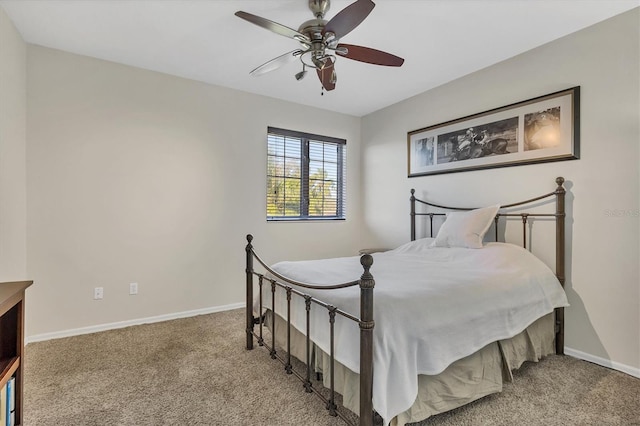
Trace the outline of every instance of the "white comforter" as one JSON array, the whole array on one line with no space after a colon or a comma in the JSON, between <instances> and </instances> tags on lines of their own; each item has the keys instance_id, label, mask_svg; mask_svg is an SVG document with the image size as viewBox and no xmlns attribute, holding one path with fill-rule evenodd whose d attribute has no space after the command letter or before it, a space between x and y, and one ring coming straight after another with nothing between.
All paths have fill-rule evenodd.
<instances>
[{"instance_id":1,"label":"white comforter","mask_svg":"<svg viewBox=\"0 0 640 426\"><path fill-rule=\"evenodd\" d=\"M534 321L560 307L568 306L565 293L551 270L533 255L521 247L503 243L490 243L481 249L447 248L429 248L432 239L421 239L387 252L374 254L374 262L371 271L376 283L374 293L374 375L373 406L387 424L393 417L409 408L417 396L417 374L436 375L453 362L475 352L491 342L512 337L521 332ZM294 280L316 284L333 284L351 281L359 278L363 271L358 256L310 261L281 262L273 266L274 270ZM336 321L335 348L336 360L355 372L359 372L359 327L351 321L339 316ZM359 287L347 289L303 291L354 315L359 316ZM327 354L330 350L327 310L313 305L311 337ZM306 329L304 303L292 303L292 324L303 333ZM276 311L286 320L286 297L279 289L276 299ZM264 307L270 307L270 285L264 285Z\"/></svg>"}]
</instances>

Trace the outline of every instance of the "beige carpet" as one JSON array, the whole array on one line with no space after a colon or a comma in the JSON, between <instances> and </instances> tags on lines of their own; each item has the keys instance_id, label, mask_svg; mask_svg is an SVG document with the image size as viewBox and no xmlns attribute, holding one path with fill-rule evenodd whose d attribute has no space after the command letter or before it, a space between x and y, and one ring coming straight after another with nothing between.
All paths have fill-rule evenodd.
<instances>
[{"instance_id":1,"label":"beige carpet","mask_svg":"<svg viewBox=\"0 0 640 426\"><path fill-rule=\"evenodd\" d=\"M286 375L281 364L270 359L264 347L249 351L244 350L244 310L225 312L50 341L29 344L26 349L25 370L25 426L126 425L344 425L342 421L328 416L322 403L316 396L305 393L300 382L294 377ZM551 356L536 364L525 364L500 394L489 396L459 409L429 419L421 424L427 426L490 425L640 425L640 379L569 357Z\"/></svg>"}]
</instances>

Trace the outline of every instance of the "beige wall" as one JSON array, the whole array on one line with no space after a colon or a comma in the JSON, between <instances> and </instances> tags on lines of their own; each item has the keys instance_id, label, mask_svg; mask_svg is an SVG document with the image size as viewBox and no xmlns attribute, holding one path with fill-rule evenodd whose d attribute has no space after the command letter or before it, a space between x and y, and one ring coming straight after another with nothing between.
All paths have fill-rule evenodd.
<instances>
[{"instance_id":1,"label":"beige wall","mask_svg":"<svg viewBox=\"0 0 640 426\"><path fill-rule=\"evenodd\" d=\"M268 261L354 254L359 246L359 179L360 119L41 47L29 45L27 66L28 102L28 236L29 274L36 282L29 296L27 336L243 302L245 234L254 233L256 249L269 248L264 257ZM267 125L347 139L348 175L347 221L336 222L296 223L265 223L266 135ZM104 286L104 300L93 301L93 287ZM127 295L131 281L139 284L138 296Z\"/></svg>"},{"instance_id":2,"label":"beige wall","mask_svg":"<svg viewBox=\"0 0 640 426\"><path fill-rule=\"evenodd\" d=\"M25 157L26 135L26 45L4 11L0 7L0 281L26 280L26 186Z\"/></svg>"},{"instance_id":3,"label":"beige wall","mask_svg":"<svg viewBox=\"0 0 640 426\"><path fill-rule=\"evenodd\" d=\"M470 205L486 205L496 202L517 201L554 188L553 178L564 175L568 182L568 270L566 287L571 305L567 310L566 347L637 370L640 366L639 221L639 144L640 138L639 35L640 9L629 12L372 114L363 118L363 148L362 173L365 219L372 244L396 245L408 238L408 222L397 220L408 215L408 196L410 188L444 203L460 203L463 199ZM581 89L581 160L415 178L406 178L406 134L412 130L579 85ZM620 217L607 216L607 210L630 212Z\"/></svg>"}]
</instances>

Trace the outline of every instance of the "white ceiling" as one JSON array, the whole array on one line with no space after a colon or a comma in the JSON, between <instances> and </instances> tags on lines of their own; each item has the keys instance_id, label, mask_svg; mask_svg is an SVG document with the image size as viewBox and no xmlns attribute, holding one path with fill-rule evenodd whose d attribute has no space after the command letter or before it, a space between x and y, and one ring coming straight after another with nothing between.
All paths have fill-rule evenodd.
<instances>
[{"instance_id":1,"label":"white ceiling","mask_svg":"<svg viewBox=\"0 0 640 426\"><path fill-rule=\"evenodd\" d=\"M27 42L205 82L357 116L362 116L518 54L638 6L640 0L375 0L376 7L362 24L343 38L342 42L375 48L406 58L402 68L381 67L338 57L336 65L338 80L336 89L321 96L321 86L316 76L310 73L301 81L296 81L293 75L302 69L297 61L260 77L249 76L249 71L266 61L298 47L299 43L251 24L235 16L234 12L241 10L263 17L295 29L303 22L313 17L304 0L3 0L0 4ZM333 0L325 19L329 20L354 0Z\"/></svg>"}]
</instances>

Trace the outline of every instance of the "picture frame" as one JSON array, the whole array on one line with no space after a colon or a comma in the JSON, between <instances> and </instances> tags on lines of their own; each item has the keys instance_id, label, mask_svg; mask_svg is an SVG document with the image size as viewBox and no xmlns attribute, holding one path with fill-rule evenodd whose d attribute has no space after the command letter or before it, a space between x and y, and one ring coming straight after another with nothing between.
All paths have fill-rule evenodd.
<instances>
[{"instance_id":1,"label":"picture frame","mask_svg":"<svg viewBox=\"0 0 640 426\"><path fill-rule=\"evenodd\" d=\"M580 86L571 88L438 124L411 131L407 135L408 159L408 177L413 177L547 162L579 159L580 127L579 123L580 101Z\"/></svg>"}]
</instances>

